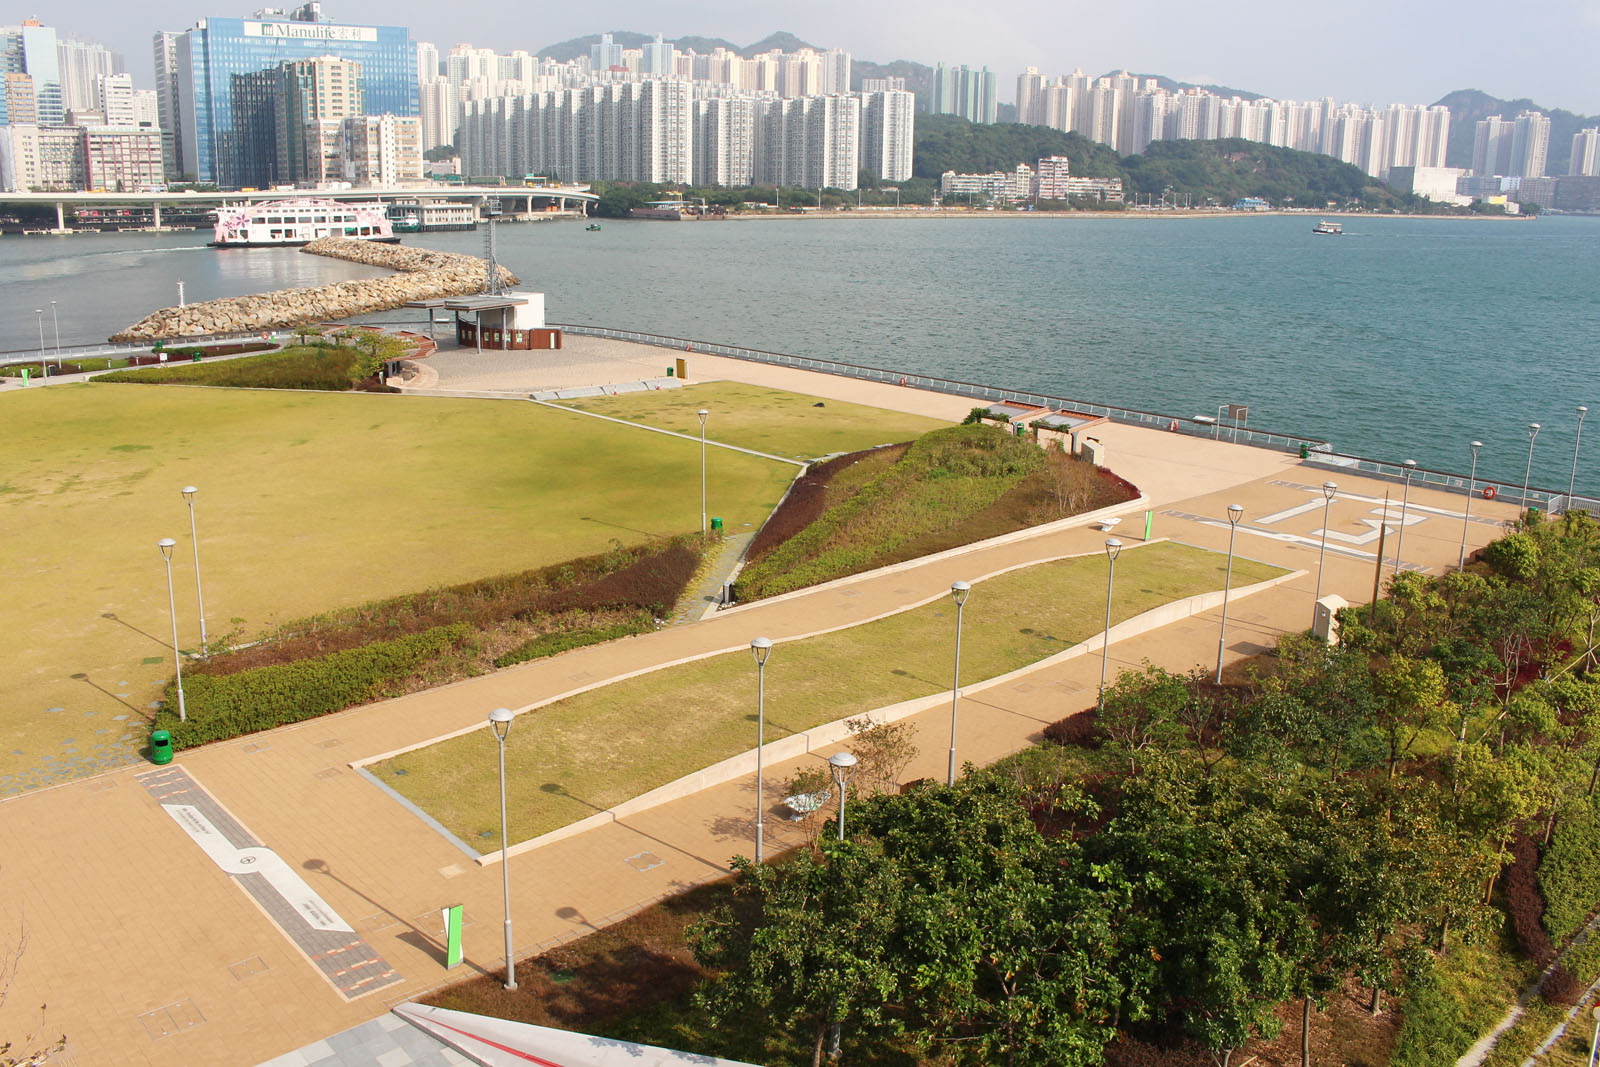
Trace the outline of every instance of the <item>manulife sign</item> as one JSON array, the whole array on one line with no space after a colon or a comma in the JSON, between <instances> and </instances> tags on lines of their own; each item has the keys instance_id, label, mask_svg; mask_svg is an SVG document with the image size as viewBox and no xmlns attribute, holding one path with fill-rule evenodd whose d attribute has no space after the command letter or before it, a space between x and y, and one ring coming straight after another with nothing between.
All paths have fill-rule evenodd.
<instances>
[{"instance_id":1,"label":"manulife sign","mask_svg":"<svg viewBox=\"0 0 1600 1067\"><path fill-rule=\"evenodd\" d=\"M250 37L283 38L314 40L376 42L378 38L378 29L374 27L288 22L267 22L244 20L243 25L243 35Z\"/></svg>"}]
</instances>

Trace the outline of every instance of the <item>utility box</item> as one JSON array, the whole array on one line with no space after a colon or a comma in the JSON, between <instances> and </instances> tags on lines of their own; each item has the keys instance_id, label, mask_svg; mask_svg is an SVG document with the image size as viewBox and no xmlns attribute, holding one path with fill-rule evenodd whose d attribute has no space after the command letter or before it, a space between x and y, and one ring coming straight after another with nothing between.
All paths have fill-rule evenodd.
<instances>
[{"instance_id":1,"label":"utility box","mask_svg":"<svg viewBox=\"0 0 1600 1067\"><path fill-rule=\"evenodd\" d=\"M1098 467L1103 467L1105 463L1105 454L1106 450L1104 444L1096 438L1086 437L1081 440L1079 452L1080 458Z\"/></svg>"},{"instance_id":2,"label":"utility box","mask_svg":"<svg viewBox=\"0 0 1600 1067\"><path fill-rule=\"evenodd\" d=\"M1349 604L1345 599L1335 594L1328 594L1315 603L1312 631L1314 636L1331 645L1339 645L1340 639L1337 612Z\"/></svg>"}]
</instances>

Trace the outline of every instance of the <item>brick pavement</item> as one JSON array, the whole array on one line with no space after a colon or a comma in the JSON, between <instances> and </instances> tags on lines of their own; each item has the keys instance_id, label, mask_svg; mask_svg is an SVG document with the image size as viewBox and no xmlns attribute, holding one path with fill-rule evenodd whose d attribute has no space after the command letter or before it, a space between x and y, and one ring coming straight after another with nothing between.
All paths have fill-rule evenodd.
<instances>
[{"instance_id":1,"label":"brick pavement","mask_svg":"<svg viewBox=\"0 0 1600 1067\"><path fill-rule=\"evenodd\" d=\"M500 963L500 871L471 859L349 768L352 761L482 722L490 707L520 707L577 685L700 652L742 647L758 632L778 639L872 617L946 588L953 580L1067 552L1099 552L1105 534L1079 527L865 576L773 603L747 605L706 619L182 755L178 763L293 870L400 974L401 982L361 999L346 1001L241 888L179 828L127 769L0 801L0 898L27 929L28 943L1 1025L9 1035L31 1022L31 1005L49 1003L45 1032L65 1032L77 1063L245 1064L261 1062L380 1016L390 1004ZM1227 503L1245 506L1237 552L1308 573L1230 607L1227 655L1248 655L1310 620L1322 511L1314 509L1262 526L1253 520L1307 503L1327 474L1287 456L1189 438L1111 425L1102 431L1112 465L1154 497L1155 534L1225 551ZM751 853L753 780L743 778L513 858L511 875L518 953L599 927L677 889L719 875L734 852ZM957 757L982 764L1027 744L1050 721L1092 704L1101 664L1094 654L1073 659L963 700ZM1152 661L1178 670L1215 661L1218 613L1211 611L1112 645L1113 669ZM1373 545L1353 542L1371 530L1372 502L1342 498L1333 504L1331 529L1353 543L1331 542L1323 588L1357 603L1371 593ZM1406 560L1433 569L1454 564L1461 536L1460 498L1414 488L1411 501L1424 518L1407 528ZM907 775L941 777L949 744L947 707L913 717L922 754ZM466 905L466 963L448 974L442 966L438 908ZM1516 507L1474 501L1469 546L1487 543ZM872 404L889 387L811 378L809 391ZM781 781L823 751L767 768L768 805L779 801ZM772 850L797 842L799 829L773 814L766 821ZM1382 499L1384 483L1334 474L1343 492ZM493 760L494 742L485 732L483 757Z\"/></svg>"}]
</instances>

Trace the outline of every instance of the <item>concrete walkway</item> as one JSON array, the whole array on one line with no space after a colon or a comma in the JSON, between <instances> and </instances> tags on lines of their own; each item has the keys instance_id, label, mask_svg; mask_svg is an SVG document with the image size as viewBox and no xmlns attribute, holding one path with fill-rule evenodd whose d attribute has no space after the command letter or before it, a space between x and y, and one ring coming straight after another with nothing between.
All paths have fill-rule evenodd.
<instances>
[{"instance_id":1,"label":"concrete walkway","mask_svg":"<svg viewBox=\"0 0 1600 1067\"><path fill-rule=\"evenodd\" d=\"M66 1033L76 1063L251 1065L379 1018L389 1005L501 964L501 871L480 865L351 768L352 762L483 722L491 707L520 707L575 687L689 655L744 646L758 632L778 639L878 616L946 589L953 580L1047 557L1100 550L1105 534L1079 527L894 568L777 601L740 606L696 622L531 663L476 679L183 754L176 763L245 833L282 861L279 877L295 900L298 882L366 944L400 975L396 983L356 1000L341 992L241 885L184 824L126 769L0 801L0 898L28 935L0 1032L33 1030L35 1006L49 1004L44 1033ZM1322 526L1321 472L1284 455L1113 424L1102 431L1112 466L1151 496L1156 534L1225 552L1228 503L1245 506L1237 553L1308 573L1231 606L1226 656L1247 657L1310 621ZM745 777L512 858L510 873L518 955L583 934L725 871L731 855L752 852L754 781ZM983 764L1030 743L1045 724L1092 705L1101 664L1098 655L1079 657L963 700L957 758ZM1382 482L1339 477L1323 588L1357 603L1370 594ZM1210 611L1112 645L1112 671L1151 661L1177 670L1216 660L1219 614ZM1405 563L1435 570L1454 564L1462 535L1461 498L1413 488ZM950 739L947 707L912 717L922 754L906 775L942 777ZM776 815L784 779L828 754L819 751L766 770L769 850L799 843L799 829ZM909 405L908 390L805 375L783 386L874 404L882 391ZM444 970L438 908L465 904L466 964ZM1484 545L1515 512L1513 504L1474 502L1468 546ZM749 378L785 379L804 373L751 365ZM926 397L925 413L969 405L957 398ZM539 729L537 713L520 719L517 729ZM495 743L485 730L482 757L493 760Z\"/></svg>"}]
</instances>

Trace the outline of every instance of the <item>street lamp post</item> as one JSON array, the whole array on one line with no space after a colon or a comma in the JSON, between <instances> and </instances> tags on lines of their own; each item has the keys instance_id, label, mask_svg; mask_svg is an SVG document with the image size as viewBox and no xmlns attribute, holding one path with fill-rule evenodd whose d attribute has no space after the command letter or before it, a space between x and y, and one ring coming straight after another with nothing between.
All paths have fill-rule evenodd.
<instances>
[{"instance_id":1,"label":"street lamp post","mask_svg":"<svg viewBox=\"0 0 1600 1067\"><path fill-rule=\"evenodd\" d=\"M702 535L704 536L707 532L706 483L706 424L709 413L707 409L702 408L697 411L701 432L702 486Z\"/></svg>"},{"instance_id":2,"label":"street lamp post","mask_svg":"<svg viewBox=\"0 0 1600 1067\"><path fill-rule=\"evenodd\" d=\"M1572 472L1569 481L1569 489L1566 510L1571 510L1573 496L1575 489L1575 479L1581 441L1581 433L1583 420L1588 410L1586 406L1581 405L1576 408L1578 419L1577 434L1575 439Z\"/></svg>"},{"instance_id":3,"label":"street lamp post","mask_svg":"<svg viewBox=\"0 0 1600 1067\"><path fill-rule=\"evenodd\" d=\"M194 548L194 552L201 641L203 648L207 641L203 596L198 553L198 542L196 533L194 509L194 498L198 491L193 485L182 488L181 493L188 505L191 521L191 536Z\"/></svg>"},{"instance_id":4,"label":"street lamp post","mask_svg":"<svg viewBox=\"0 0 1600 1067\"><path fill-rule=\"evenodd\" d=\"M1528 423L1529 447L1521 505L1523 512L1527 512L1528 502L1528 492L1531 473L1531 463L1534 447L1534 442L1541 428L1539 423Z\"/></svg>"},{"instance_id":5,"label":"street lamp post","mask_svg":"<svg viewBox=\"0 0 1600 1067\"><path fill-rule=\"evenodd\" d=\"M755 859L758 864L763 862L764 812L763 752L764 734L764 667L773 646L772 639L758 636L751 641L751 647L758 670L758 722L756 756L757 766Z\"/></svg>"},{"instance_id":6,"label":"street lamp post","mask_svg":"<svg viewBox=\"0 0 1600 1067\"><path fill-rule=\"evenodd\" d=\"M842 842L844 838L844 819L847 787L858 762L857 756L849 752L837 752L829 758L831 774L839 793L838 824L838 840Z\"/></svg>"},{"instance_id":7,"label":"street lamp post","mask_svg":"<svg viewBox=\"0 0 1600 1067\"><path fill-rule=\"evenodd\" d=\"M61 366L61 350L59 332L59 321L57 311L57 301L53 299L50 301L53 323L55 348L57 360L57 368L59 373ZM1580 417L1580 431L1581 429L1581 415Z\"/></svg>"},{"instance_id":8,"label":"street lamp post","mask_svg":"<svg viewBox=\"0 0 1600 1067\"><path fill-rule=\"evenodd\" d=\"M507 810L505 764L505 743L514 715L508 708L497 708L489 714L489 722L497 740L499 751L499 776L501 819L501 839L504 915L504 948L506 967L505 990L516 990L516 986L512 920L510 907Z\"/></svg>"},{"instance_id":9,"label":"street lamp post","mask_svg":"<svg viewBox=\"0 0 1600 1067\"><path fill-rule=\"evenodd\" d=\"M849 752L838 752L828 758L831 774L838 791L839 801L837 827L837 840L842 843L845 838L845 807L847 787L858 762L857 756ZM842 1024L840 1020L833 1020L830 1030L830 1059L837 1061L840 1050Z\"/></svg>"},{"instance_id":10,"label":"street lamp post","mask_svg":"<svg viewBox=\"0 0 1600 1067\"><path fill-rule=\"evenodd\" d=\"M1464 569L1466 541L1472 496L1475 492L1475 471L1480 451L1484 442L1473 440L1470 445L1472 455L1471 472L1469 476L1469 486L1463 518L1463 529L1458 569Z\"/></svg>"},{"instance_id":11,"label":"street lamp post","mask_svg":"<svg viewBox=\"0 0 1600 1067\"><path fill-rule=\"evenodd\" d=\"M178 697L180 722L186 722L186 712L181 673L181 654L179 650L178 632L171 569L171 558L176 542L170 538L164 538L158 541L158 547L166 563L167 581L169 592L169 610L172 622L175 674Z\"/></svg>"},{"instance_id":12,"label":"street lamp post","mask_svg":"<svg viewBox=\"0 0 1600 1067\"><path fill-rule=\"evenodd\" d=\"M1099 690L1099 708L1103 710L1108 660L1112 594L1114 582L1114 569L1115 561L1122 547L1121 540L1109 537L1105 542L1108 559L1108 577L1105 622L1105 630L1103 634L1102 667Z\"/></svg>"},{"instance_id":13,"label":"street lamp post","mask_svg":"<svg viewBox=\"0 0 1600 1067\"><path fill-rule=\"evenodd\" d=\"M1231 576L1236 530L1243 513L1243 506L1236 504L1230 504L1227 509L1230 531L1229 549L1219 637L1215 682L1220 686L1222 679L1222 669L1229 594L1231 590Z\"/></svg>"},{"instance_id":14,"label":"street lamp post","mask_svg":"<svg viewBox=\"0 0 1600 1067\"><path fill-rule=\"evenodd\" d=\"M1399 526L1396 548L1396 558L1393 573L1397 576L1402 564L1403 541L1407 517L1410 480L1416 467L1416 460L1409 459L1404 462L1404 488L1402 506L1402 513Z\"/></svg>"},{"instance_id":15,"label":"street lamp post","mask_svg":"<svg viewBox=\"0 0 1600 1067\"><path fill-rule=\"evenodd\" d=\"M39 335L39 353L41 364L41 376L45 376L46 372L45 365L46 356L44 335L42 327L42 308L36 308L35 311L37 320Z\"/></svg>"},{"instance_id":16,"label":"street lamp post","mask_svg":"<svg viewBox=\"0 0 1600 1067\"><path fill-rule=\"evenodd\" d=\"M952 688L952 719L947 782L947 786L954 786L956 767L956 740L961 642L962 632L962 616L964 604L970 593L971 585L965 581L955 581L951 587L951 593L957 608L954 676Z\"/></svg>"},{"instance_id":17,"label":"street lamp post","mask_svg":"<svg viewBox=\"0 0 1600 1067\"><path fill-rule=\"evenodd\" d=\"M1318 573L1314 596L1313 619L1315 623L1315 605L1320 599L1320 592L1325 564L1328 530L1331 519L1331 502L1337 492L1337 484L1331 481L1322 484L1322 491L1325 498L1325 511L1321 542Z\"/></svg>"}]
</instances>

